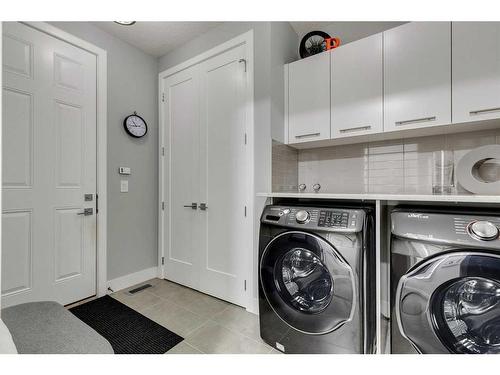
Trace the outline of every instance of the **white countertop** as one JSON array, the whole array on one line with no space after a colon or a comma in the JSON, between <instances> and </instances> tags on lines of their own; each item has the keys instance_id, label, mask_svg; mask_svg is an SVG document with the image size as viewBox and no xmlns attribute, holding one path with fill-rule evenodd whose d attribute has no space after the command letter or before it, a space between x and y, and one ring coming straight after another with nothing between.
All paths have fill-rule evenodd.
<instances>
[{"instance_id":1,"label":"white countertop","mask_svg":"<svg viewBox=\"0 0 500 375\"><path fill-rule=\"evenodd\" d=\"M263 197L300 198L329 199L356 200L370 200L374 201L378 200L389 201L417 201L440 202L452 202L456 203L460 202L481 203L495 203L500 204L500 195L496 196L470 195L429 195L407 194L359 194L317 193L298 193L276 192L269 193L257 193L257 196Z\"/></svg>"}]
</instances>

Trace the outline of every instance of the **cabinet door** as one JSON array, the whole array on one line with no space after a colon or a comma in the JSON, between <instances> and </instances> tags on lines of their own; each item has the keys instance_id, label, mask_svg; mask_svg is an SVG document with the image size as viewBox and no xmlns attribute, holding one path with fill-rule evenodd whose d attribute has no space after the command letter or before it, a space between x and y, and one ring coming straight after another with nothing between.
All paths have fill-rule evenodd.
<instances>
[{"instance_id":1,"label":"cabinet door","mask_svg":"<svg viewBox=\"0 0 500 375\"><path fill-rule=\"evenodd\" d=\"M336 138L382 132L383 128L383 97L382 34L377 34L340 47L331 52L331 106L332 110L331 119L331 137Z\"/></svg>"},{"instance_id":2,"label":"cabinet door","mask_svg":"<svg viewBox=\"0 0 500 375\"><path fill-rule=\"evenodd\" d=\"M330 139L330 53L325 52L296 62L289 64L288 103L289 139L290 144L316 140Z\"/></svg>"},{"instance_id":3,"label":"cabinet door","mask_svg":"<svg viewBox=\"0 0 500 375\"><path fill-rule=\"evenodd\" d=\"M451 26L449 22L412 22L384 32L384 131L389 131L420 128L447 124L451 124Z\"/></svg>"},{"instance_id":4,"label":"cabinet door","mask_svg":"<svg viewBox=\"0 0 500 375\"><path fill-rule=\"evenodd\" d=\"M452 75L453 89L452 93L453 101L453 123L492 119L500 117L500 22L458 22L452 24L453 77Z\"/></svg>"}]
</instances>

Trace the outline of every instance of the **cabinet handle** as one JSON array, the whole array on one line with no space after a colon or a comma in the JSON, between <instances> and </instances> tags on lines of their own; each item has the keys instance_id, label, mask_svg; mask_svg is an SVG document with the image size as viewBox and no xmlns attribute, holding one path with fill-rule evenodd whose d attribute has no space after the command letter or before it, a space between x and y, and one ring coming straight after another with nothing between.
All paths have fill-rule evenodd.
<instances>
[{"instance_id":1,"label":"cabinet handle","mask_svg":"<svg viewBox=\"0 0 500 375\"><path fill-rule=\"evenodd\" d=\"M495 112L500 111L500 107L495 107L497 108L492 108L479 110L469 111L470 115L477 115L491 112Z\"/></svg>"},{"instance_id":2,"label":"cabinet handle","mask_svg":"<svg viewBox=\"0 0 500 375\"><path fill-rule=\"evenodd\" d=\"M182 207L188 208L192 208L190 209L196 210L197 208L197 203L194 202L190 205L185 205Z\"/></svg>"},{"instance_id":3,"label":"cabinet handle","mask_svg":"<svg viewBox=\"0 0 500 375\"><path fill-rule=\"evenodd\" d=\"M410 120L400 121L395 122L395 125L398 126L404 125L421 122L433 121L436 120L436 116L431 116L433 117L427 117L415 119Z\"/></svg>"},{"instance_id":4,"label":"cabinet handle","mask_svg":"<svg viewBox=\"0 0 500 375\"><path fill-rule=\"evenodd\" d=\"M341 129L338 131L341 133L355 132L360 131L367 130L371 129L371 126L359 126L361 127L356 127Z\"/></svg>"},{"instance_id":5,"label":"cabinet handle","mask_svg":"<svg viewBox=\"0 0 500 375\"><path fill-rule=\"evenodd\" d=\"M314 137L318 136L322 133L317 132L319 133L311 133L299 135L296 135L295 138L301 139L299 138Z\"/></svg>"}]
</instances>

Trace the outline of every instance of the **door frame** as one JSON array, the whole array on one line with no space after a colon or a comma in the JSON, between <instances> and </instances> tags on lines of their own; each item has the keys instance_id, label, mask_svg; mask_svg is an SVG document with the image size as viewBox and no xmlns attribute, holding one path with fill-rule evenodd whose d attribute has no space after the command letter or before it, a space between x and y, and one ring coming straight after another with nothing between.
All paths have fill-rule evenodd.
<instances>
[{"instance_id":1,"label":"door frame","mask_svg":"<svg viewBox=\"0 0 500 375\"><path fill-rule=\"evenodd\" d=\"M97 137L96 142L96 172L97 182L96 201L98 198L98 214L96 211L96 295L99 297L106 295L108 287L107 272L107 51L45 22L20 22L20 23L89 52L96 56L97 65L96 70L97 75L96 110L96 133Z\"/></svg>"},{"instance_id":2,"label":"door frame","mask_svg":"<svg viewBox=\"0 0 500 375\"><path fill-rule=\"evenodd\" d=\"M168 140L164 138L169 132L165 125L166 112L163 100L164 86L164 80L170 76L241 45L246 45L246 66L247 70L246 103L247 165L248 187L246 202L247 214L246 218L248 223L242 243L249 246L244 250L245 256L242 260L246 264L244 276L247 282L246 295L246 310L256 311L253 305L253 287L257 280L253 270L254 261L253 257L256 240L254 236L254 199L255 195L254 172L254 51L254 33L252 29L181 63L159 73L158 84L159 134L159 172L159 178L158 195L159 199L158 218L158 277L165 278L165 270L164 260L165 254L165 246L169 244L168 239L170 235L164 225L171 219L165 209L165 200L169 193L169 181L165 180L167 174L163 172L170 162L169 155L166 149Z\"/></svg>"}]
</instances>

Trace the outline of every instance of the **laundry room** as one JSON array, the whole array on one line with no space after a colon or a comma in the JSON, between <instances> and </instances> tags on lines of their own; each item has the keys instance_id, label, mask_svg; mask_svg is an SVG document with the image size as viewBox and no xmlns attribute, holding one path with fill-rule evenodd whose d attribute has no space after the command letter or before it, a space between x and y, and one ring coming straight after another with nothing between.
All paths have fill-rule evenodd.
<instances>
[{"instance_id":1,"label":"laundry room","mask_svg":"<svg viewBox=\"0 0 500 375\"><path fill-rule=\"evenodd\" d=\"M405 5L384 0L379 4L363 0L334 4L325 0L307 6L271 4L251 10L227 0L155 5L152 0L133 5L130 0L87 3L76 12L60 0L50 0L44 5L28 0L30 6L12 3L0 17L1 49L1 102L0 355L0 369L23 364L35 371L41 361L60 362L62 371L117 371L131 373L167 364L169 371L191 372L205 367L223 373L267 368L282 373L284 363L296 372L314 371L337 362L340 370L380 371L405 366L416 372L425 359L479 373L499 356L482 356L480 367L466 356L449 357L455 354L500 354L500 19L489 5L478 9L423 0Z\"/></svg>"}]
</instances>

